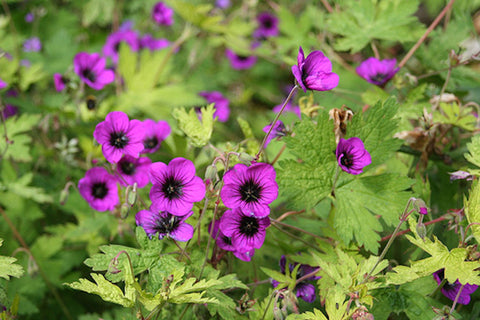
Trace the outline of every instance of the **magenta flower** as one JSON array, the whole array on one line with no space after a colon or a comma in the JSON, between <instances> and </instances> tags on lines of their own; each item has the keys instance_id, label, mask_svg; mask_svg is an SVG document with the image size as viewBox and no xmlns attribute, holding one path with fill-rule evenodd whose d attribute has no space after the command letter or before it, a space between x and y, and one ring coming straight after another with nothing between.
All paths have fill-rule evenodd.
<instances>
[{"instance_id":1,"label":"magenta flower","mask_svg":"<svg viewBox=\"0 0 480 320\"><path fill-rule=\"evenodd\" d=\"M57 92L60 92L64 90L66 86L67 80L64 76L59 73L55 73L53 76L55 88Z\"/></svg>"},{"instance_id":2,"label":"magenta flower","mask_svg":"<svg viewBox=\"0 0 480 320\"><path fill-rule=\"evenodd\" d=\"M4 88L8 87L8 84L1 79L0 80L0 89L4 89Z\"/></svg>"},{"instance_id":3,"label":"magenta flower","mask_svg":"<svg viewBox=\"0 0 480 320\"><path fill-rule=\"evenodd\" d=\"M228 58L233 69L239 70L252 68L251 67L256 63L258 57L254 56L249 56L239 55L229 49L226 49L225 54L227 58Z\"/></svg>"},{"instance_id":4,"label":"magenta flower","mask_svg":"<svg viewBox=\"0 0 480 320\"><path fill-rule=\"evenodd\" d=\"M382 86L389 80L398 72L399 68L396 68L396 59L379 60L374 57L371 57L361 63L356 69L357 74L369 82L378 86Z\"/></svg>"},{"instance_id":5,"label":"magenta flower","mask_svg":"<svg viewBox=\"0 0 480 320\"><path fill-rule=\"evenodd\" d=\"M141 49L145 48L151 50L149 51L153 51L163 49L169 46L170 42L166 39L161 38L159 39L153 38L150 34L146 34L140 39L139 44Z\"/></svg>"},{"instance_id":6,"label":"magenta flower","mask_svg":"<svg viewBox=\"0 0 480 320\"><path fill-rule=\"evenodd\" d=\"M298 65L292 66L291 70L298 84L303 89L304 93L308 90L325 91L331 90L337 86L339 82L339 78L337 74L332 72L332 65L330 60L320 51L314 51L309 54L305 60L303 48L300 46L297 58Z\"/></svg>"},{"instance_id":7,"label":"magenta flower","mask_svg":"<svg viewBox=\"0 0 480 320\"><path fill-rule=\"evenodd\" d=\"M341 169L353 175L357 175L363 172L363 168L371 163L371 157L368 151L364 147L362 140L356 137L353 137L346 140L342 138L339 142L336 149L336 155L337 161Z\"/></svg>"},{"instance_id":8,"label":"magenta flower","mask_svg":"<svg viewBox=\"0 0 480 320\"><path fill-rule=\"evenodd\" d=\"M103 53L105 57L110 57L113 62L116 63L118 62L120 44L123 42L127 44L131 49L133 51L139 51L139 42L138 37L136 32L132 30L120 30L110 34L107 38L106 42L103 48Z\"/></svg>"},{"instance_id":9,"label":"magenta flower","mask_svg":"<svg viewBox=\"0 0 480 320\"><path fill-rule=\"evenodd\" d=\"M37 37L32 37L32 38L25 40L23 44L23 51L26 52L37 52L41 50L42 48L42 44L39 38Z\"/></svg>"},{"instance_id":10,"label":"magenta flower","mask_svg":"<svg viewBox=\"0 0 480 320\"><path fill-rule=\"evenodd\" d=\"M30 23L34 21L34 17L35 19L34 13L30 12L26 14L24 18L27 23Z\"/></svg>"},{"instance_id":11,"label":"magenta flower","mask_svg":"<svg viewBox=\"0 0 480 320\"><path fill-rule=\"evenodd\" d=\"M229 100L223 96L220 92L216 91L209 92L205 91L203 91L198 94L201 96L209 103L214 103L215 105L215 111L213 115L214 119L216 116L220 122L225 122L228 120L230 112L229 104Z\"/></svg>"},{"instance_id":12,"label":"magenta flower","mask_svg":"<svg viewBox=\"0 0 480 320\"><path fill-rule=\"evenodd\" d=\"M232 243L231 237L226 236L219 228L220 222L219 220L216 220L212 229L210 223L209 230L210 234L216 241L217 246L221 249L227 251L231 251L235 256L241 260L246 261L250 261L254 254L256 250L252 249L245 252L241 252L236 250Z\"/></svg>"},{"instance_id":13,"label":"magenta flower","mask_svg":"<svg viewBox=\"0 0 480 320\"><path fill-rule=\"evenodd\" d=\"M135 158L128 155L124 155L117 164L117 168L116 169L120 177L119 181L122 186L134 185L132 184L137 183L138 188L143 188L150 182L149 177L149 169L151 162L150 158L145 157Z\"/></svg>"},{"instance_id":14,"label":"magenta flower","mask_svg":"<svg viewBox=\"0 0 480 320\"><path fill-rule=\"evenodd\" d=\"M75 73L79 76L81 80L85 82L87 85L96 90L100 90L106 85L114 81L115 75L112 70L105 69L106 59L102 57L97 53L90 54L85 52L79 52L74 58L73 64Z\"/></svg>"},{"instance_id":15,"label":"magenta flower","mask_svg":"<svg viewBox=\"0 0 480 320\"><path fill-rule=\"evenodd\" d=\"M267 12L263 12L258 15L256 19L258 24L257 28L254 32L253 36L257 38L266 38L270 37L277 36L279 31L278 26L278 18L272 14Z\"/></svg>"},{"instance_id":16,"label":"magenta flower","mask_svg":"<svg viewBox=\"0 0 480 320\"><path fill-rule=\"evenodd\" d=\"M273 128L268 136L264 146L266 148L271 141L276 138L280 138L286 135L286 128L283 122L279 120L275 123L275 124ZM264 127L263 130L265 133L269 133L268 132L272 126L271 124Z\"/></svg>"},{"instance_id":17,"label":"magenta flower","mask_svg":"<svg viewBox=\"0 0 480 320\"><path fill-rule=\"evenodd\" d=\"M95 129L93 135L97 142L102 145L102 152L108 162L117 164L123 155L129 155L138 159L140 152L144 149L143 140L145 133L144 125L138 120L129 120L128 116L124 113L119 111L115 111L109 113L106 117L105 121L98 123Z\"/></svg>"},{"instance_id":18,"label":"magenta flower","mask_svg":"<svg viewBox=\"0 0 480 320\"><path fill-rule=\"evenodd\" d=\"M453 301L454 301L462 285L457 279L453 284L447 281L443 286L441 290L444 296ZM468 283L464 285L457 302L464 305L468 305L471 299L470 295L478 289L478 285L472 285ZM441 269L432 274L435 280L439 286L445 278L444 273L445 269Z\"/></svg>"},{"instance_id":19,"label":"magenta flower","mask_svg":"<svg viewBox=\"0 0 480 320\"><path fill-rule=\"evenodd\" d=\"M286 105L283 112L290 112L295 113L300 119L301 117L301 111L299 106L295 106L289 101ZM276 106L271 110L276 113L277 113L281 110L282 106L282 104Z\"/></svg>"},{"instance_id":20,"label":"magenta flower","mask_svg":"<svg viewBox=\"0 0 480 320\"><path fill-rule=\"evenodd\" d=\"M155 4L152 10L152 18L157 25L162 25L169 26L173 24L173 10L162 2L160 1Z\"/></svg>"},{"instance_id":21,"label":"magenta flower","mask_svg":"<svg viewBox=\"0 0 480 320\"><path fill-rule=\"evenodd\" d=\"M110 175L106 169L102 167L95 167L88 170L83 178L79 180L78 185L79 192L92 208L98 211L104 211L113 210L119 202L117 180L113 175Z\"/></svg>"},{"instance_id":22,"label":"magenta flower","mask_svg":"<svg viewBox=\"0 0 480 320\"><path fill-rule=\"evenodd\" d=\"M194 229L190 224L185 223L185 220L193 214L192 210L181 216L175 215L165 211L155 211L150 208L150 210L143 210L137 213L135 217L136 223L137 225L142 227L150 238L150 239L158 233L158 238L162 239L166 236L178 241L187 241L191 239L193 235Z\"/></svg>"},{"instance_id":23,"label":"magenta flower","mask_svg":"<svg viewBox=\"0 0 480 320\"><path fill-rule=\"evenodd\" d=\"M217 7L222 9L226 9L227 8L231 5L230 0L217 0L215 4L216 6Z\"/></svg>"},{"instance_id":24,"label":"magenta flower","mask_svg":"<svg viewBox=\"0 0 480 320\"><path fill-rule=\"evenodd\" d=\"M189 160L182 158L175 158L167 165L161 162L151 163L150 172L150 179L153 185L150 191L150 198L152 202L151 209L154 211L166 211L174 215L182 216L192 210L193 203L200 201L205 197L205 186L201 178L195 176L195 168L193 163Z\"/></svg>"},{"instance_id":25,"label":"magenta flower","mask_svg":"<svg viewBox=\"0 0 480 320\"><path fill-rule=\"evenodd\" d=\"M261 248L265 239L266 229L270 224L270 219L267 217L260 218L249 214L244 213L241 209L237 207L232 210L227 210L221 218L219 227L224 235L231 238L231 242L236 251L244 253L253 249Z\"/></svg>"},{"instance_id":26,"label":"magenta flower","mask_svg":"<svg viewBox=\"0 0 480 320\"><path fill-rule=\"evenodd\" d=\"M152 153L156 151L160 148L162 141L166 139L169 135L171 131L169 124L165 121L160 121L156 122L156 121L149 119L145 119L143 123L145 130L145 135L143 139L144 149L141 153Z\"/></svg>"},{"instance_id":27,"label":"magenta flower","mask_svg":"<svg viewBox=\"0 0 480 320\"><path fill-rule=\"evenodd\" d=\"M18 107L10 104L6 104L4 109L0 112L2 112L3 119L7 119L17 114L18 114Z\"/></svg>"}]
</instances>

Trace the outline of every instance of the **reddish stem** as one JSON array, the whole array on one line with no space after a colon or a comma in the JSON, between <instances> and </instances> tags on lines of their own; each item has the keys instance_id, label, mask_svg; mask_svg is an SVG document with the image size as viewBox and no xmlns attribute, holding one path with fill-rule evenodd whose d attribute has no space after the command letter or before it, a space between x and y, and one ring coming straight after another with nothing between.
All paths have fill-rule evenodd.
<instances>
[{"instance_id":1,"label":"reddish stem","mask_svg":"<svg viewBox=\"0 0 480 320\"><path fill-rule=\"evenodd\" d=\"M424 223L425 227L427 225L433 224L438 222L443 221L447 219L445 216L442 216L438 218ZM411 231L408 229L406 230L404 230L397 233L396 236L404 235L405 234ZM384 237L378 242L382 242L387 240L391 238L392 236L393 235L389 235Z\"/></svg>"}]
</instances>

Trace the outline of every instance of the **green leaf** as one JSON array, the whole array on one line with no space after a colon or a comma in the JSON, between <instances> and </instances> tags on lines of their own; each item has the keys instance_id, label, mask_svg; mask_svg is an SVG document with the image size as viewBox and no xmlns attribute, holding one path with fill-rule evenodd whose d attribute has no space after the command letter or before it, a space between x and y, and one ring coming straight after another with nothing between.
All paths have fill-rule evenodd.
<instances>
[{"instance_id":1,"label":"green leaf","mask_svg":"<svg viewBox=\"0 0 480 320\"><path fill-rule=\"evenodd\" d=\"M478 167L480 167L480 135L475 135L474 137L473 135L471 142L466 144L469 152L464 155L467 160Z\"/></svg>"},{"instance_id":2,"label":"green leaf","mask_svg":"<svg viewBox=\"0 0 480 320\"><path fill-rule=\"evenodd\" d=\"M469 197L468 201L464 200L464 203L466 203L465 212L467 219L473 234L478 243L480 244L480 185L477 180L472 186Z\"/></svg>"},{"instance_id":3,"label":"green leaf","mask_svg":"<svg viewBox=\"0 0 480 320\"><path fill-rule=\"evenodd\" d=\"M53 200L52 196L45 194L45 191L41 188L28 186L31 182L33 178L33 173L29 172L19 178L14 182L9 183L4 186L7 190L24 198L31 199L37 202L41 203L45 203L52 202ZM1 182L0 185L1 188Z\"/></svg>"},{"instance_id":4,"label":"green leaf","mask_svg":"<svg viewBox=\"0 0 480 320\"><path fill-rule=\"evenodd\" d=\"M213 113L215 112L214 104L210 104L205 108L201 108L201 121L194 108L192 108L187 112L184 108L180 108L174 109L173 114L174 118L178 121L178 125L180 129L184 132L189 139L193 146L198 147L202 147L206 145L209 141L212 134L214 121L213 117Z\"/></svg>"},{"instance_id":5,"label":"green leaf","mask_svg":"<svg viewBox=\"0 0 480 320\"><path fill-rule=\"evenodd\" d=\"M247 153L252 154L256 154L260 146L259 142L256 140L252 130L248 122L242 118L238 116L237 121L242 131L242 132L247 140Z\"/></svg>"},{"instance_id":6,"label":"green leaf","mask_svg":"<svg viewBox=\"0 0 480 320\"><path fill-rule=\"evenodd\" d=\"M24 272L23 268L19 265L14 263L17 259L12 257L0 256L0 277L5 278L3 279L9 280L10 276L17 277L17 278L22 276ZM0 238L0 246L2 246L4 240Z\"/></svg>"},{"instance_id":7,"label":"green leaf","mask_svg":"<svg viewBox=\"0 0 480 320\"><path fill-rule=\"evenodd\" d=\"M17 161L22 161L26 162L32 160L29 146L32 140L30 136L25 133L30 132L37 124L40 118L40 115L23 114L18 117L11 117L6 120L6 131L8 135L8 145L4 130L1 130L0 137L0 151L4 152L4 157L13 159Z\"/></svg>"},{"instance_id":8,"label":"green leaf","mask_svg":"<svg viewBox=\"0 0 480 320\"><path fill-rule=\"evenodd\" d=\"M317 309L314 309L313 313L311 312L307 312L300 314L295 314L293 313L287 316L286 320L328 320L322 312Z\"/></svg>"},{"instance_id":9,"label":"green leaf","mask_svg":"<svg viewBox=\"0 0 480 320\"><path fill-rule=\"evenodd\" d=\"M459 103L453 102L455 103L440 103L439 107L441 107L439 111L434 112L434 121L445 124L450 124L464 129L468 131L474 131L476 127L477 118L471 114L471 110L467 108L461 109Z\"/></svg>"},{"instance_id":10,"label":"green leaf","mask_svg":"<svg viewBox=\"0 0 480 320\"><path fill-rule=\"evenodd\" d=\"M26 91L29 87L30 85L40 81L45 78L47 77L47 75L44 71L43 69L43 65L38 63L32 65L28 67L21 67L20 70L19 86L22 91Z\"/></svg>"},{"instance_id":11,"label":"green leaf","mask_svg":"<svg viewBox=\"0 0 480 320\"><path fill-rule=\"evenodd\" d=\"M280 283L278 287L277 288L278 290L289 285L293 280L294 283L294 279L291 278L280 272L266 268L262 267L260 267L261 270L271 278L279 282Z\"/></svg>"},{"instance_id":12,"label":"green leaf","mask_svg":"<svg viewBox=\"0 0 480 320\"><path fill-rule=\"evenodd\" d=\"M98 23L100 25L106 25L112 21L112 15L114 11L115 1L111 0L99 1L93 0L89 0L83 8L83 13L82 24L87 27L94 23Z\"/></svg>"}]
</instances>

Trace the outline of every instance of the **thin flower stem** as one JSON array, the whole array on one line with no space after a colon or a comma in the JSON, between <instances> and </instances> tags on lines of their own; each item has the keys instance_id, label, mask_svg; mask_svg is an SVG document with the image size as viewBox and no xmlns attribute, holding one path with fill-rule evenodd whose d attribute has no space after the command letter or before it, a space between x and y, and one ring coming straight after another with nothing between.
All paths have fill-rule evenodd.
<instances>
[{"instance_id":1,"label":"thin flower stem","mask_svg":"<svg viewBox=\"0 0 480 320\"><path fill-rule=\"evenodd\" d=\"M190 257L189 256L184 249L180 246L176 240L172 238L172 240L174 243L179 249L181 253L181 254L180 258L184 256L190 261L191 261Z\"/></svg>"},{"instance_id":2,"label":"thin flower stem","mask_svg":"<svg viewBox=\"0 0 480 320\"><path fill-rule=\"evenodd\" d=\"M281 228L275 223L274 223L271 225L280 231L280 232L284 233L290 237L299 241L303 243L309 247L317 251L317 252L324 253L321 249L315 246L301 238Z\"/></svg>"},{"instance_id":3,"label":"thin flower stem","mask_svg":"<svg viewBox=\"0 0 480 320\"><path fill-rule=\"evenodd\" d=\"M267 304L263 315L261 319L262 320L266 319L265 318L271 303L274 297L277 293L277 290L274 290L270 296L270 298Z\"/></svg>"},{"instance_id":4,"label":"thin flower stem","mask_svg":"<svg viewBox=\"0 0 480 320\"><path fill-rule=\"evenodd\" d=\"M454 301L450 310L450 315L454 311L459 298L463 289L465 285L463 283L458 291Z\"/></svg>"},{"instance_id":5,"label":"thin flower stem","mask_svg":"<svg viewBox=\"0 0 480 320\"><path fill-rule=\"evenodd\" d=\"M332 7L327 0L321 0L321 1L323 5L329 13L332 13L334 11Z\"/></svg>"},{"instance_id":6,"label":"thin flower stem","mask_svg":"<svg viewBox=\"0 0 480 320\"><path fill-rule=\"evenodd\" d=\"M325 240L325 238L312 233L297 227L281 222L278 220L271 218L270 217L271 222L275 224L278 224L285 227L290 228L297 231L311 236L322 240Z\"/></svg>"},{"instance_id":7,"label":"thin flower stem","mask_svg":"<svg viewBox=\"0 0 480 320\"><path fill-rule=\"evenodd\" d=\"M286 144L284 144L281 148L280 150L273 160L272 159L271 165L273 166L283 153L286 148Z\"/></svg>"},{"instance_id":8,"label":"thin flower stem","mask_svg":"<svg viewBox=\"0 0 480 320\"><path fill-rule=\"evenodd\" d=\"M340 172L340 167L338 166L337 165L335 174L332 184L332 189L331 193L335 198L335 188Z\"/></svg>"},{"instance_id":9,"label":"thin flower stem","mask_svg":"<svg viewBox=\"0 0 480 320\"><path fill-rule=\"evenodd\" d=\"M283 103L283 104L280 110L276 115L270 127L263 140L255 157L255 161L259 159L260 155L263 151L264 146L268 137L273 129L276 123L279 119L285 107L290 100L297 89L298 87L299 89L298 85L295 85L291 90L289 94Z\"/></svg>"},{"instance_id":10,"label":"thin flower stem","mask_svg":"<svg viewBox=\"0 0 480 320\"><path fill-rule=\"evenodd\" d=\"M278 218L277 217L276 221L279 222L285 219L289 216L297 214L300 214L305 212L305 209L303 209L299 211L290 211L283 214Z\"/></svg>"},{"instance_id":11,"label":"thin flower stem","mask_svg":"<svg viewBox=\"0 0 480 320\"><path fill-rule=\"evenodd\" d=\"M380 57L379 52L373 40L370 44L371 44L371 47L374 54L374 57L378 60L380 60Z\"/></svg>"},{"instance_id":12,"label":"thin flower stem","mask_svg":"<svg viewBox=\"0 0 480 320\"><path fill-rule=\"evenodd\" d=\"M451 65L448 70L446 78L439 95L439 98L432 107L433 110L436 110L438 106L439 105L443 95L444 94L449 81L451 76L452 69ZM445 134L447 133L446 131Z\"/></svg>"},{"instance_id":13,"label":"thin flower stem","mask_svg":"<svg viewBox=\"0 0 480 320\"><path fill-rule=\"evenodd\" d=\"M301 282L315 275L321 268L319 267L317 268L313 271L303 276L296 280L296 285L297 285Z\"/></svg>"},{"instance_id":14,"label":"thin flower stem","mask_svg":"<svg viewBox=\"0 0 480 320\"><path fill-rule=\"evenodd\" d=\"M424 223L425 226L439 222L447 219L446 216L442 216L438 218ZM403 235L411 231L409 230L402 230L404 231L400 231L395 235L398 236ZM393 233L389 235L382 238L380 241L381 242L385 241L389 239L393 236Z\"/></svg>"}]
</instances>

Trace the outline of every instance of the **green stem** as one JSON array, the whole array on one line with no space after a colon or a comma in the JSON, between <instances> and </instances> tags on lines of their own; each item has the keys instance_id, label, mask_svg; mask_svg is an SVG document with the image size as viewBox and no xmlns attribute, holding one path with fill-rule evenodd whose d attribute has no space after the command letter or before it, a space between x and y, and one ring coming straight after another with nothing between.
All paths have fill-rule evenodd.
<instances>
[{"instance_id":1,"label":"green stem","mask_svg":"<svg viewBox=\"0 0 480 320\"><path fill-rule=\"evenodd\" d=\"M276 295L277 291L278 290L274 290L270 296L269 302L267 304L263 315L261 319L262 320L264 320L268 311L270 305L273 299L274 295Z\"/></svg>"},{"instance_id":2,"label":"green stem","mask_svg":"<svg viewBox=\"0 0 480 320\"><path fill-rule=\"evenodd\" d=\"M280 232L284 233L290 237L299 241L303 243L307 246L313 249L318 252L323 253L324 253L321 249L315 246L301 238L281 228L275 223L274 223L271 225L280 231Z\"/></svg>"},{"instance_id":3,"label":"green stem","mask_svg":"<svg viewBox=\"0 0 480 320\"><path fill-rule=\"evenodd\" d=\"M335 191L336 183L337 183L340 171L340 167L337 165L335 174L332 184L332 189L331 193L334 198L335 196Z\"/></svg>"}]
</instances>

